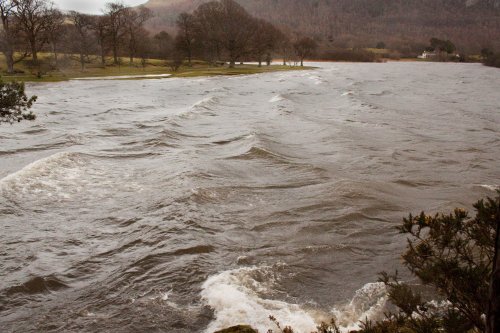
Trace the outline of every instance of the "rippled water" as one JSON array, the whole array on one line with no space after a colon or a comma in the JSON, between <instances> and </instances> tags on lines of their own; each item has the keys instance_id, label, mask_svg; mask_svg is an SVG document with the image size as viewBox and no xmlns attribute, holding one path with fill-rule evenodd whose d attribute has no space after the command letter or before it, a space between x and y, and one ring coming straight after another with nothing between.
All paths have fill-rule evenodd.
<instances>
[{"instance_id":1,"label":"rippled water","mask_svg":"<svg viewBox=\"0 0 500 333\"><path fill-rule=\"evenodd\" d=\"M232 77L122 81L78 81L28 86L29 92L40 96L35 108L39 120L0 128L0 326L7 332L209 332L232 324L249 323L266 332L270 313L301 332L311 331L317 321L336 314L345 326L381 313L385 301L383 288L375 282L379 271L401 268L400 257L406 240L393 229L408 212L445 211L457 206L469 206L475 200L494 193L500 178L500 93L500 71L478 65L415 63L391 63L383 64L323 64L316 70Z\"/></svg>"}]
</instances>

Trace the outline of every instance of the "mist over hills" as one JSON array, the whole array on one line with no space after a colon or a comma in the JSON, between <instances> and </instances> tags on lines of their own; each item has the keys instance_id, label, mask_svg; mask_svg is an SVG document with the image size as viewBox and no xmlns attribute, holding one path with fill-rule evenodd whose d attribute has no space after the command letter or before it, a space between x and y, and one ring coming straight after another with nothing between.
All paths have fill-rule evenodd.
<instances>
[{"instance_id":1,"label":"mist over hills","mask_svg":"<svg viewBox=\"0 0 500 333\"><path fill-rule=\"evenodd\" d=\"M325 47L373 47L379 42L383 42L389 47L411 52L421 51L431 37L452 40L460 51L469 53L476 52L485 47L500 50L500 0L236 0L253 15L268 20L291 34L306 35L316 38ZM178 14L184 11L191 12L207 0L151 0L145 4L154 11L155 16L149 24L149 28L155 31L165 30L175 32L175 22Z\"/></svg>"}]
</instances>

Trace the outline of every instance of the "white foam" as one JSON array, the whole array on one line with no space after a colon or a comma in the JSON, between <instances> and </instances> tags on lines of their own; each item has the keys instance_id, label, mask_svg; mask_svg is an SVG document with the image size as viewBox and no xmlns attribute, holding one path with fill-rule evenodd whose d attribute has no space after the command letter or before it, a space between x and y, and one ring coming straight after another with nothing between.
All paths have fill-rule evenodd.
<instances>
[{"instance_id":1,"label":"white foam","mask_svg":"<svg viewBox=\"0 0 500 333\"><path fill-rule=\"evenodd\" d=\"M268 317L273 314L283 326L290 325L297 333L314 331L316 327L316 322L312 315L296 304L291 304L286 302L264 298L265 293L270 293L273 282L273 274L268 274L272 267L262 267L242 268L223 272L208 279L202 286L202 298L215 312L216 319L206 329L206 333L212 333L217 330L241 324L250 325L261 332L266 332L270 328L274 328ZM267 281L253 278L255 274L268 276Z\"/></svg>"},{"instance_id":2,"label":"white foam","mask_svg":"<svg viewBox=\"0 0 500 333\"><path fill-rule=\"evenodd\" d=\"M219 99L218 98L214 96L210 96L210 97L205 98L202 100L195 103L191 108L192 109L202 108L205 109L211 109L215 105L219 103Z\"/></svg>"},{"instance_id":3,"label":"white foam","mask_svg":"<svg viewBox=\"0 0 500 333\"><path fill-rule=\"evenodd\" d=\"M361 321L382 319L385 308L388 300L386 286L382 283L368 283L358 290L356 292L352 300L346 305L334 308L332 312L342 332L348 332L361 329L360 324Z\"/></svg>"},{"instance_id":4,"label":"white foam","mask_svg":"<svg viewBox=\"0 0 500 333\"><path fill-rule=\"evenodd\" d=\"M85 162L80 154L65 152L61 152L36 161L26 166L22 169L14 173L7 176L0 180L0 191L14 190L23 193L29 192L33 194L44 194L48 196L57 195L65 199L68 195L62 189L60 182L61 178L70 183L75 179L81 176L82 172L81 168Z\"/></svg>"},{"instance_id":5,"label":"white foam","mask_svg":"<svg viewBox=\"0 0 500 333\"><path fill-rule=\"evenodd\" d=\"M498 190L500 190L500 186L496 185L480 184L482 185L478 185L481 187L489 190L494 192Z\"/></svg>"},{"instance_id":6,"label":"white foam","mask_svg":"<svg viewBox=\"0 0 500 333\"><path fill-rule=\"evenodd\" d=\"M319 85L324 83L324 80L320 77L315 75L311 75L310 77L309 75L309 79L310 79L315 83L313 84Z\"/></svg>"},{"instance_id":7,"label":"white foam","mask_svg":"<svg viewBox=\"0 0 500 333\"><path fill-rule=\"evenodd\" d=\"M219 98L214 96L209 96L193 104L189 109L185 110L179 114L180 117L185 118L191 118L195 116L197 114L204 111L206 112L209 111L213 111L215 108L220 102Z\"/></svg>"},{"instance_id":8,"label":"white foam","mask_svg":"<svg viewBox=\"0 0 500 333\"><path fill-rule=\"evenodd\" d=\"M161 296L161 300L166 301L168 300L172 291L171 290L165 293Z\"/></svg>"},{"instance_id":9,"label":"white foam","mask_svg":"<svg viewBox=\"0 0 500 333\"><path fill-rule=\"evenodd\" d=\"M314 331L319 323L324 320L329 321L329 317L335 318L342 332L348 332L361 329L360 325L361 321L370 320L380 320L384 318L384 312L388 303L387 290L383 283L368 283L355 292L354 296L349 303L334 308L330 311L321 311L317 309L304 309L300 305L272 299L270 296L276 288L279 281L279 276L276 272L276 266L264 266L260 267L247 267L226 271L211 277L203 284L201 296L205 303L215 311L215 319L204 332L209 333L225 328L242 324L250 325L262 333L274 328L268 317L272 315L284 326L290 326L298 333L308 333Z\"/></svg>"},{"instance_id":10,"label":"white foam","mask_svg":"<svg viewBox=\"0 0 500 333\"><path fill-rule=\"evenodd\" d=\"M282 101L284 101L286 98L280 94L279 94L275 96L268 101L271 103L276 103Z\"/></svg>"},{"instance_id":11,"label":"white foam","mask_svg":"<svg viewBox=\"0 0 500 333\"><path fill-rule=\"evenodd\" d=\"M120 172L116 168L111 170L109 165L102 165L88 155L74 152L60 152L34 162L0 180L0 194L10 197L19 202L27 202L33 204L33 198L36 197L36 204L44 205L48 202L59 201L65 201L73 199L77 196L84 196L88 198L110 198L110 193L131 192L138 192L142 191L141 185L137 183L131 174Z\"/></svg>"}]
</instances>

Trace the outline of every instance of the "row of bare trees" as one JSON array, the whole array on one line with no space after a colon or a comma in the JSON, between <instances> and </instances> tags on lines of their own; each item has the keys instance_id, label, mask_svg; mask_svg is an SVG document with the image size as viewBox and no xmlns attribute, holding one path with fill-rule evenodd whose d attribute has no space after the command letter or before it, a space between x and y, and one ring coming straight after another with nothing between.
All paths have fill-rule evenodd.
<instances>
[{"instance_id":1,"label":"row of bare trees","mask_svg":"<svg viewBox=\"0 0 500 333\"><path fill-rule=\"evenodd\" d=\"M233 0L212 1L201 5L192 14L184 13L179 16L177 22L178 34L174 37L163 31L151 37L144 24L154 15L147 7L132 8L124 6L120 1L106 3L102 15L90 15L77 12L62 13L48 0L0 0L0 14L2 22L0 37L0 50L5 56L8 73L14 73L16 63L30 57L33 65L40 64L39 55L40 51L52 53L53 65L58 68L60 53L76 56L83 70L90 56L98 57L102 66L106 66L106 58L111 55L114 64L120 64L122 56L128 56L131 64L137 56L145 62L146 58L168 59L182 63L185 59L190 67L194 58L205 60L210 63L227 62L233 68L238 61L257 61L260 66L264 62L270 65L273 55L279 54L286 62L293 58L302 62L306 57L310 56L316 47L315 41L307 38L298 39L292 42L288 36L270 23L253 17L241 6Z\"/></svg>"},{"instance_id":2,"label":"row of bare trees","mask_svg":"<svg viewBox=\"0 0 500 333\"><path fill-rule=\"evenodd\" d=\"M2 22L1 39L0 45L5 56L7 65L7 69L9 73L14 73L14 64L20 60L15 60L14 54L19 47L20 39L28 47L25 49L30 51L34 62L38 60L38 53L45 43L49 41L51 35L54 36L55 29L54 24L57 24L59 20L60 12L53 8L47 1L39 0L0 0L0 14ZM26 53L22 58L26 57Z\"/></svg>"},{"instance_id":3,"label":"row of bare trees","mask_svg":"<svg viewBox=\"0 0 500 333\"><path fill-rule=\"evenodd\" d=\"M119 62L119 57L126 50L132 60L138 52L141 36L148 34L143 25L152 15L149 9L142 7L135 9L126 7L120 2L111 2L106 5L102 15L89 15L73 11L68 13L63 13L53 6L52 2L48 0L0 0L0 14L2 22L0 34L0 48L6 59L7 73L14 73L14 65L30 55L34 65L40 61L38 55L41 50L52 52L57 67L58 53L78 54L83 68L89 54L98 54L101 58L102 64L105 65L105 57L111 52L115 64Z\"/></svg>"},{"instance_id":4,"label":"row of bare trees","mask_svg":"<svg viewBox=\"0 0 500 333\"><path fill-rule=\"evenodd\" d=\"M279 54L285 63L292 58L297 59L302 63L305 58L311 56L317 46L315 41L309 38L301 38L293 42L287 35L270 23L264 20L254 18L241 6L233 0L220 0L201 4L192 14L182 13L177 20L178 34L175 40L175 49L183 53L190 65L193 56L204 59L212 63L222 60L229 63L229 67L234 67L237 61L250 60L258 61L260 67L264 61L270 66L273 54Z\"/></svg>"}]
</instances>

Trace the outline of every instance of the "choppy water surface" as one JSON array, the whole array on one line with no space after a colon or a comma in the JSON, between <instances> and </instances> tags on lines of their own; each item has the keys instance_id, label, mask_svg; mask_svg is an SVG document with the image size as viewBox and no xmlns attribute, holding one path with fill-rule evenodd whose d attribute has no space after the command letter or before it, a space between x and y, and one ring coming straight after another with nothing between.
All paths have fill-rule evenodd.
<instances>
[{"instance_id":1,"label":"choppy water surface","mask_svg":"<svg viewBox=\"0 0 500 333\"><path fill-rule=\"evenodd\" d=\"M3 332L209 332L231 324L250 323L265 333L270 313L301 332L309 332L317 321L336 314L346 326L381 313L385 300L382 286L375 283L378 271L401 268L400 255L406 244L394 228L408 212L449 210L492 194L500 179L500 93L500 71L478 65L411 63L380 64L321 64L319 70L232 77L130 81L79 81L28 86L29 92L40 96L35 108L39 120L0 128L0 324Z\"/></svg>"}]
</instances>

